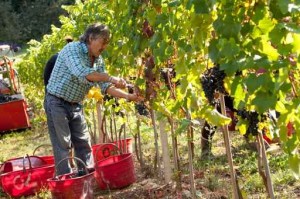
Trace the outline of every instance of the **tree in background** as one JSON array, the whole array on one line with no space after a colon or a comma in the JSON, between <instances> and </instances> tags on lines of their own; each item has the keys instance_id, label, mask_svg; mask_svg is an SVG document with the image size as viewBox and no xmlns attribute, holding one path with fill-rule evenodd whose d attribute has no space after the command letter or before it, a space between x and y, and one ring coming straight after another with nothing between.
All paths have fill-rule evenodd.
<instances>
[{"instance_id":1,"label":"tree in background","mask_svg":"<svg viewBox=\"0 0 300 199\"><path fill-rule=\"evenodd\" d=\"M12 0L0 2L0 19L1 17L0 27L4 27L0 29L0 41L10 43L25 43L32 39L39 40L46 34L51 32L51 24L52 24L58 27L61 25L59 21L59 16L68 14L60 7L63 5L70 5L74 3L74 0Z\"/></svg>"},{"instance_id":2,"label":"tree in background","mask_svg":"<svg viewBox=\"0 0 300 199\"><path fill-rule=\"evenodd\" d=\"M12 6L11 2L7 1L3 1L5 2L0 2L0 28L0 41L7 41L11 42L18 41L21 37L21 28L19 22L19 16L14 10Z\"/></svg>"}]
</instances>

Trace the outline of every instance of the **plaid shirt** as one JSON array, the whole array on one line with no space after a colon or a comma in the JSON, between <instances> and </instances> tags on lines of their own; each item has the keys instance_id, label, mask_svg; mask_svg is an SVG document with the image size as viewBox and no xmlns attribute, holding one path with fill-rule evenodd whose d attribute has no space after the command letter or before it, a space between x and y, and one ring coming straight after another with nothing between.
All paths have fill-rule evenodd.
<instances>
[{"instance_id":1,"label":"plaid shirt","mask_svg":"<svg viewBox=\"0 0 300 199\"><path fill-rule=\"evenodd\" d=\"M47 92L51 94L64 99L69 102L81 102L91 87L99 85L101 89L102 93L105 93L107 88L111 85L107 82L91 82L86 79L86 76L91 73L96 71L101 73L105 72L105 65L102 57L101 56L95 60L94 64L92 67L90 59L88 55L88 49L86 44L81 42L73 42L68 44L61 50L59 54L51 75L47 88Z\"/></svg>"}]
</instances>

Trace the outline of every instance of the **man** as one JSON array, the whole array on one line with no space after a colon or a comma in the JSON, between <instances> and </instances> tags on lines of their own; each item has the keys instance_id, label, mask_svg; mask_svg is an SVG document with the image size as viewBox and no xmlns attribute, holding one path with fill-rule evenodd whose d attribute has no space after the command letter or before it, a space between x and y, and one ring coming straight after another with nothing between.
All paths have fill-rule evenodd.
<instances>
[{"instance_id":1,"label":"man","mask_svg":"<svg viewBox=\"0 0 300 199\"><path fill-rule=\"evenodd\" d=\"M51 57L47 62L45 67L43 75L44 79L44 83L45 87L45 89L47 85L53 69L58 56L58 53L57 53ZM72 42L73 40L72 38L68 36L69 37L65 37L65 41L68 43Z\"/></svg>"},{"instance_id":2,"label":"man","mask_svg":"<svg viewBox=\"0 0 300 199\"><path fill-rule=\"evenodd\" d=\"M64 161L57 165L62 159L67 158L72 144L75 152L75 156L79 158L85 163L88 168L93 167L93 159L91 151L91 146L90 139L82 109L81 103L91 87L96 85L100 86L102 93L106 93L115 97L124 98L131 101L140 101L142 98L134 94L130 94L120 89L126 87L126 81L121 78L111 76L105 72L105 67L104 62L100 54L104 51L108 44L110 37L110 31L106 25L96 23L89 26L81 37L79 42L73 42L68 44L60 51L47 86L46 103L46 110L48 127L54 155L57 173L59 175L67 173L71 171L68 161Z\"/></svg>"}]
</instances>

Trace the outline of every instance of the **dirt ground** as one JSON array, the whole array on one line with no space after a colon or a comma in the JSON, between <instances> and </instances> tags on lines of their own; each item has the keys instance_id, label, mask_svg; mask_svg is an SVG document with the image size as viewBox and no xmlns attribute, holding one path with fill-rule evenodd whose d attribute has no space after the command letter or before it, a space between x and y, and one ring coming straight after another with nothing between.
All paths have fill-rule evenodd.
<instances>
[{"instance_id":1,"label":"dirt ground","mask_svg":"<svg viewBox=\"0 0 300 199\"><path fill-rule=\"evenodd\" d=\"M101 190L97 187L94 191L95 198L100 199L188 199L192 197L190 190L190 184L188 175L182 175L182 191L176 191L176 182L172 181L167 184L165 184L163 179L155 178L149 166L142 170L138 162L134 156L135 164L136 182L129 186L122 189L114 190ZM194 177L197 193L196 191L197 198L214 199L224 199L228 198L228 194L225 189L213 190L213 191L206 187L203 182L205 181L205 171L194 171ZM222 176L230 182L230 174Z\"/></svg>"}]
</instances>

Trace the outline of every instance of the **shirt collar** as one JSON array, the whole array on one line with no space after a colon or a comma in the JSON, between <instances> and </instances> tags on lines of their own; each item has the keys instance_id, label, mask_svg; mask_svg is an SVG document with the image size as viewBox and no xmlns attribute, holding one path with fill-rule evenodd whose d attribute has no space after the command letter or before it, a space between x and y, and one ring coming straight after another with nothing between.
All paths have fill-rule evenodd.
<instances>
[{"instance_id":1,"label":"shirt collar","mask_svg":"<svg viewBox=\"0 0 300 199\"><path fill-rule=\"evenodd\" d=\"M80 44L82 48L84 53L88 54L88 48L86 43L82 42L80 42Z\"/></svg>"},{"instance_id":2,"label":"shirt collar","mask_svg":"<svg viewBox=\"0 0 300 199\"><path fill-rule=\"evenodd\" d=\"M88 54L88 48L86 43L82 42L80 42L80 46L81 46L84 53L87 54ZM102 58L101 54L99 57L95 59L95 63L102 59Z\"/></svg>"}]
</instances>

